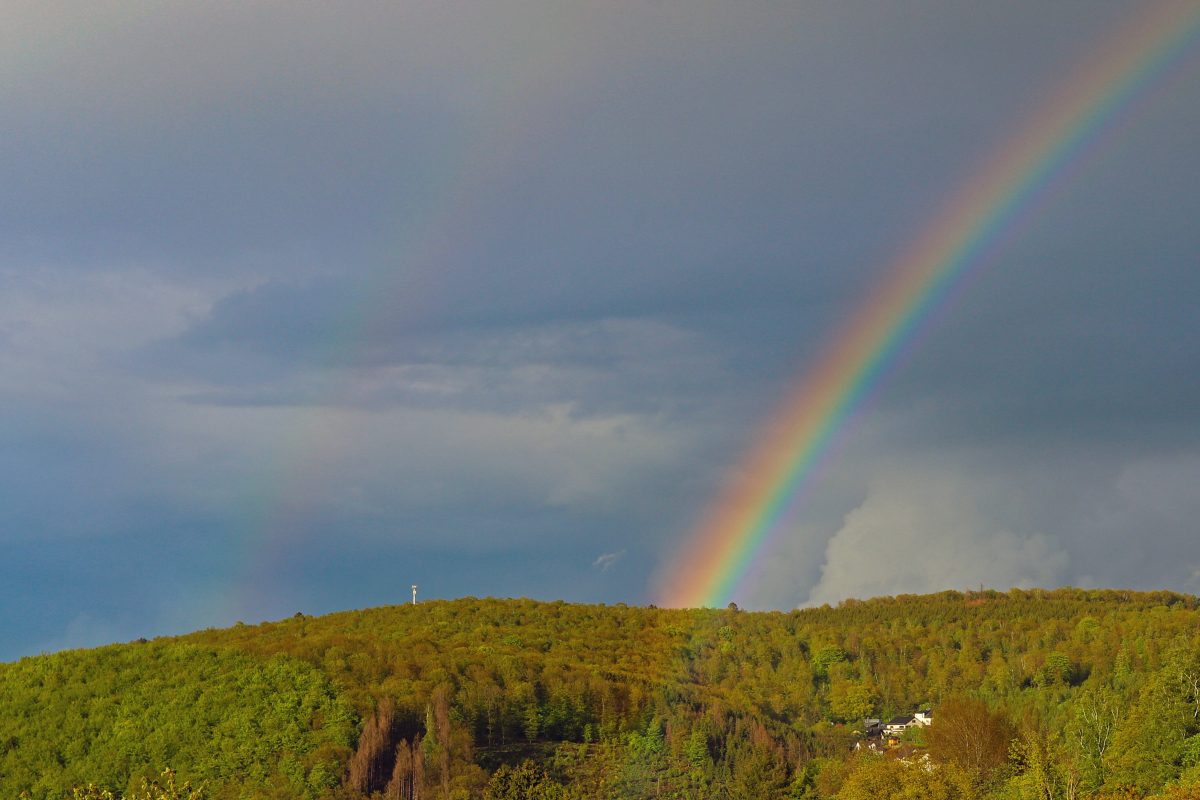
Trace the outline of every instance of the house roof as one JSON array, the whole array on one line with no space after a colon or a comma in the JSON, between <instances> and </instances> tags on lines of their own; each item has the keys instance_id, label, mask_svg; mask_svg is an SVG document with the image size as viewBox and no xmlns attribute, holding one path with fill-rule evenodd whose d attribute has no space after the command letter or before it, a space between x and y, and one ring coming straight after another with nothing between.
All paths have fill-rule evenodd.
<instances>
[{"instance_id":1,"label":"house roof","mask_svg":"<svg viewBox=\"0 0 1200 800\"><path fill-rule=\"evenodd\" d=\"M914 717L911 715L901 715L893 718L886 724L891 725L905 725L913 721Z\"/></svg>"}]
</instances>

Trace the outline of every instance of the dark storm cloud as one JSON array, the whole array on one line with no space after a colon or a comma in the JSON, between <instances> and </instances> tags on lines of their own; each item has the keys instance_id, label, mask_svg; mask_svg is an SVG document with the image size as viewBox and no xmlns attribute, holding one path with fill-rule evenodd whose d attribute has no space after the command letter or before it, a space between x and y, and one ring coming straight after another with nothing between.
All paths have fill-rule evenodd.
<instances>
[{"instance_id":1,"label":"dark storm cloud","mask_svg":"<svg viewBox=\"0 0 1200 800\"><path fill-rule=\"evenodd\" d=\"M1126 222L1120 226L1113 210L1094 214L1055 214L980 278L938 322L892 387L885 403L898 408L909 402L937 415L939 423L928 433L949 432L958 438L1015 437L1064 437L1162 444L1173 440L1195 444L1194 414L1200 400L1200 349L1200 324L1184 298L1200 296L1200 273L1196 269L1196 240L1187 210L1200 211L1195 201L1155 190L1158 176L1134 174L1090 182L1104 192L1123 193ZM1188 162L1172 167L1200 178L1200 170ZM1063 199L1063 212L1071 208L1071 197Z\"/></svg>"},{"instance_id":2,"label":"dark storm cloud","mask_svg":"<svg viewBox=\"0 0 1200 800\"><path fill-rule=\"evenodd\" d=\"M496 593L635 601L730 469L754 428L951 192L1033 112L1067 71L1134 10L1122 3L882 5L663 2L627 7L528 1L465 5L136 7L123 3L15 6L0 34L0 412L13 424L0 435L0 537L13 547L2 600L27 622L0 631L0 654L287 613L386 602L391 580L372 565L404 561L433 594ZM934 587L925 573L895 584L861 569L854 554L891 543L939 558L937 571L983 581L1120 583L1194 588L1187 548L1200 402L1196 314L1200 162L1191 154L1200 122L1194 59L1145 99L999 258L933 320L920 344L845 438L844 453L747 599L764 606ZM271 527L247 509L290 514L288 558L273 566L236 564L232 555ZM126 588L157 559L165 563L158 608ZM233 609L220 601L246 575L272 591ZM625 552L619 569L594 569L596 554ZM1125 530L1144 531L1142 550L1126 547Z\"/></svg>"}]
</instances>

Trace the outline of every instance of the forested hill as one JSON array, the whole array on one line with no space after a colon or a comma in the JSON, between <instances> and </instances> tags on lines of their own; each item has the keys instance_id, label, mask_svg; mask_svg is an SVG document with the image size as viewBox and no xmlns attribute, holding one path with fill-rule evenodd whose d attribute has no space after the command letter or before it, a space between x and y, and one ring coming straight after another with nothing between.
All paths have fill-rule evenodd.
<instances>
[{"instance_id":1,"label":"forested hill","mask_svg":"<svg viewBox=\"0 0 1200 800\"><path fill-rule=\"evenodd\" d=\"M1181 594L1066 589L901 596L784 613L664 609L466 598L286 620L30 658L0 666L0 796L60 800L89 782L124 794L168 766L203 789L206 798L361 798L376 792L396 800L555 798L919 798L1198 797L1186 785L1200 783L1200 600ZM881 755L853 749L864 718L907 714L932 706L934 727L915 731Z\"/></svg>"}]
</instances>

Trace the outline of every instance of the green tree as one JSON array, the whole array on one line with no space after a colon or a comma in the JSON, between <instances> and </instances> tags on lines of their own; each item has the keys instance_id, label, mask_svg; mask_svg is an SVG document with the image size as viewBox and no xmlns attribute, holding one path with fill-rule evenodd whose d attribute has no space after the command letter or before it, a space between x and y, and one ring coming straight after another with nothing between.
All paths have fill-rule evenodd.
<instances>
[{"instance_id":1,"label":"green tree","mask_svg":"<svg viewBox=\"0 0 1200 800\"><path fill-rule=\"evenodd\" d=\"M550 777L545 770L530 760L526 760L514 768L503 764L493 775L484 790L484 800L568 800L565 788Z\"/></svg>"},{"instance_id":2,"label":"green tree","mask_svg":"<svg viewBox=\"0 0 1200 800\"><path fill-rule=\"evenodd\" d=\"M812 657L812 671L814 676L821 679L828 678L831 665L846 661L846 654L841 648L835 645L825 645L816 649Z\"/></svg>"},{"instance_id":3,"label":"green tree","mask_svg":"<svg viewBox=\"0 0 1200 800\"><path fill-rule=\"evenodd\" d=\"M855 722L868 716L873 707L874 701L873 693L870 687L860 682L845 680L836 680L831 683L829 694L830 710L839 719L848 722Z\"/></svg>"},{"instance_id":4,"label":"green tree","mask_svg":"<svg viewBox=\"0 0 1200 800\"><path fill-rule=\"evenodd\" d=\"M693 728L684 746L683 753L688 762L696 769L705 769L711 765L711 757L709 749L708 736L699 728Z\"/></svg>"},{"instance_id":5,"label":"green tree","mask_svg":"<svg viewBox=\"0 0 1200 800\"><path fill-rule=\"evenodd\" d=\"M1038 721L1029 719L1023 726L1018 737L1012 743L1010 753L1019 772L1009 781L1008 790L1015 800L1068 800L1079 796L1079 777L1064 749L1060 740Z\"/></svg>"},{"instance_id":6,"label":"green tree","mask_svg":"<svg viewBox=\"0 0 1200 800\"><path fill-rule=\"evenodd\" d=\"M842 783L836 795L837 800L880 800L880 798L897 798L903 789L903 774L909 768L895 759L873 755L866 755L856 761Z\"/></svg>"},{"instance_id":7,"label":"green tree","mask_svg":"<svg viewBox=\"0 0 1200 800\"><path fill-rule=\"evenodd\" d=\"M629 734L628 740L630 752L641 758L650 759L663 754L665 744L662 720L656 717L650 720L647 725L644 733L633 732Z\"/></svg>"},{"instance_id":8,"label":"green tree","mask_svg":"<svg viewBox=\"0 0 1200 800\"><path fill-rule=\"evenodd\" d=\"M526 708L523 720L522 730L526 738L529 742L535 741L538 737L541 726L541 717L537 703L530 703Z\"/></svg>"},{"instance_id":9,"label":"green tree","mask_svg":"<svg viewBox=\"0 0 1200 800\"><path fill-rule=\"evenodd\" d=\"M1041 684L1046 685L1067 685L1071 683L1074 671L1068 656L1058 651L1048 654L1038 677Z\"/></svg>"},{"instance_id":10,"label":"green tree","mask_svg":"<svg viewBox=\"0 0 1200 800\"><path fill-rule=\"evenodd\" d=\"M1178 694L1170 675L1164 670L1153 677L1141 690L1135 703L1128 709L1114 731L1111 744L1103 758L1107 786L1116 789L1132 789L1145 793L1151 793L1179 775L1182 765L1189 710Z\"/></svg>"},{"instance_id":11,"label":"green tree","mask_svg":"<svg viewBox=\"0 0 1200 800\"><path fill-rule=\"evenodd\" d=\"M125 795L123 800L205 800L205 794L202 787L193 787L190 782L178 783L176 772L172 769L166 769L161 774L160 778L153 780L142 778L137 788ZM72 800L121 800L109 790L97 787L93 783L83 787L75 787L72 791Z\"/></svg>"},{"instance_id":12,"label":"green tree","mask_svg":"<svg viewBox=\"0 0 1200 800\"><path fill-rule=\"evenodd\" d=\"M776 756L764 747L752 745L742 749L737 754L730 782L730 796L741 798L754 798L758 800L782 800L787 794L789 783L786 767Z\"/></svg>"},{"instance_id":13,"label":"green tree","mask_svg":"<svg viewBox=\"0 0 1200 800\"><path fill-rule=\"evenodd\" d=\"M1067 735L1074 746L1081 785L1085 790L1094 791L1104 784L1106 777L1105 758L1113 742L1113 737L1123 716L1124 703L1112 688L1101 686L1092 686L1084 689L1074 701L1074 710L1067 728Z\"/></svg>"}]
</instances>

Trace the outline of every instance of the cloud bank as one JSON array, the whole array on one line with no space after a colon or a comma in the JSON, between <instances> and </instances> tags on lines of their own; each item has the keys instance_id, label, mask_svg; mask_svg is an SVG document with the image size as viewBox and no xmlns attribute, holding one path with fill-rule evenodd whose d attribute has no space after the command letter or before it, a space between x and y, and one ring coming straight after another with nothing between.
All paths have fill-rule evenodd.
<instances>
[{"instance_id":1,"label":"cloud bank","mask_svg":"<svg viewBox=\"0 0 1200 800\"><path fill-rule=\"evenodd\" d=\"M0 659L51 643L93 642L84 626L113 639L402 600L414 581L426 596L507 594L607 603L648 601L653 577L682 546L765 417L946 195L1043 101L1042 91L1138 9L1122 2L1006 3L983 7L929 0L890 9L872 3L666 2L626 7L505 0L469 8L422 2L350 9L253 3L146 9L114 0L78 7L50 2L11 4L0 32L0 164L0 573ZM1188 60L980 278L951 305L844 438L839 458L771 546L739 604L783 608L855 595L987 584L1073 583L1199 590L1194 537L1200 432L1197 205L1200 84Z\"/></svg>"}]
</instances>

